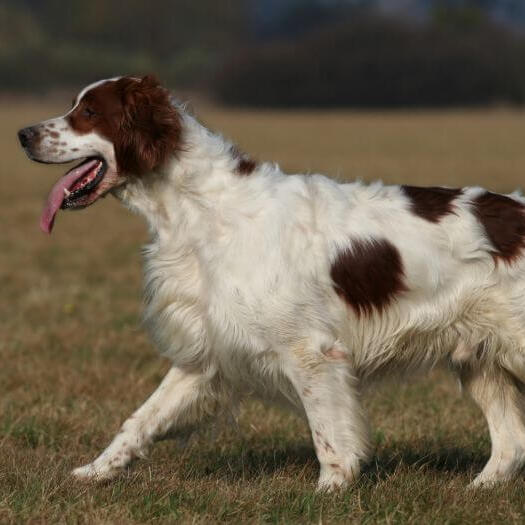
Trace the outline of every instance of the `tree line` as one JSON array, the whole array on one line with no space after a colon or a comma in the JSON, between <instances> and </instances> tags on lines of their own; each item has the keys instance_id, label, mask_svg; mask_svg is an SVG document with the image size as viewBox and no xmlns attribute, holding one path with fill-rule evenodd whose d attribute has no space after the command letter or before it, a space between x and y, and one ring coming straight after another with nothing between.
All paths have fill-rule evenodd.
<instances>
[{"instance_id":1,"label":"tree line","mask_svg":"<svg viewBox=\"0 0 525 525\"><path fill-rule=\"evenodd\" d=\"M127 0L125 10L118 3L96 0L90 2L50 0L4 0L0 7L0 90L44 91L65 86L79 87L87 82L121 73L156 72L164 82L175 88L200 90L224 104L254 106L297 107L389 107L471 105L500 103L521 104L525 103L525 38L519 33L493 21L481 8L436 9L428 20L417 22L382 16L371 10L321 7L319 3L299 3L280 22L280 29L261 38L248 1L240 0L180 0L176 2L165 0L147 3L142 0Z\"/></svg>"}]
</instances>

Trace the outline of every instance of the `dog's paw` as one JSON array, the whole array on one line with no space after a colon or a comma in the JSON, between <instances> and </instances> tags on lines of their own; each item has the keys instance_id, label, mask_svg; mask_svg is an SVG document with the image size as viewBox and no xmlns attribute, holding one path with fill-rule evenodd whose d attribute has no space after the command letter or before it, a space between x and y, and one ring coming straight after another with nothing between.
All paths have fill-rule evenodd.
<instances>
[{"instance_id":1,"label":"dog's paw","mask_svg":"<svg viewBox=\"0 0 525 525\"><path fill-rule=\"evenodd\" d=\"M329 492L344 488L355 481L356 477L356 473L351 468L343 469L338 465L334 464L330 464L321 466L321 471L317 486L317 491L322 492Z\"/></svg>"},{"instance_id":2,"label":"dog's paw","mask_svg":"<svg viewBox=\"0 0 525 525\"><path fill-rule=\"evenodd\" d=\"M468 486L469 489L478 489L476 488L488 489L492 488L502 483L508 482L515 478L523 462L522 456L521 455L517 461L503 463L501 462L489 462L482 472L477 475Z\"/></svg>"},{"instance_id":3,"label":"dog's paw","mask_svg":"<svg viewBox=\"0 0 525 525\"><path fill-rule=\"evenodd\" d=\"M495 487L501 483L509 480L511 478L497 478L493 477L491 478L479 475L467 485L467 489L490 489Z\"/></svg>"},{"instance_id":4,"label":"dog's paw","mask_svg":"<svg viewBox=\"0 0 525 525\"><path fill-rule=\"evenodd\" d=\"M79 480L86 481L102 481L111 479L118 475L121 469L112 468L108 466L98 466L93 463L91 463L84 466L76 468L71 472L72 476Z\"/></svg>"}]
</instances>

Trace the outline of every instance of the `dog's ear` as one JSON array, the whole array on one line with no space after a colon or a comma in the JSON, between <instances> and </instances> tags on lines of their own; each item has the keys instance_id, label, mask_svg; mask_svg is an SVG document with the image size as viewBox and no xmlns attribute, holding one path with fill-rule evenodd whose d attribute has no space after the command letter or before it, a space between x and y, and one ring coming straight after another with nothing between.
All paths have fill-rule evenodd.
<instances>
[{"instance_id":1,"label":"dog's ear","mask_svg":"<svg viewBox=\"0 0 525 525\"><path fill-rule=\"evenodd\" d=\"M140 175L154 170L163 164L170 155L174 155L180 145L181 129L181 119L176 107L171 103L169 91L162 87L154 76L149 75L141 78L131 77L123 77L117 81L123 108L118 137L115 143L115 151L119 170L125 173Z\"/></svg>"}]
</instances>

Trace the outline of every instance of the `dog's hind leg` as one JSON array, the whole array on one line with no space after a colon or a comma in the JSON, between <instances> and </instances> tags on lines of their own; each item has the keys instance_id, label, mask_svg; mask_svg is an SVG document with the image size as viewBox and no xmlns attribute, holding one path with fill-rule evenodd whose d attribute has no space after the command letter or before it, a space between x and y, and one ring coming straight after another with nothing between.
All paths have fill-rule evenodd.
<instances>
[{"instance_id":1,"label":"dog's hind leg","mask_svg":"<svg viewBox=\"0 0 525 525\"><path fill-rule=\"evenodd\" d=\"M210 380L202 374L186 372L179 368L172 367L159 386L146 402L127 419L120 430L111 443L97 459L88 465L75 469L72 473L76 478L100 480L110 479L116 475L129 464L132 459L145 455L150 444L163 436L168 432L191 425L203 416L213 410L216 402L210 391L211 387Z\"/></svg>"},{"instance_id":2,"label":"dog's hind leg","mask_svg":"<svg viewBox=\"0 0 525 525\"><path fill-rule=\"evenodd\" d=\"M489 460L480 474L474 480L470 486L487 486L499 481L503 481L511 479L517 474L525 463L525 396L523 390L524 385L509 372L495 363L478 367L474 365L462 367L460 374L462 384L476 402L483 412L488 424L492 446L491 455Z\"/></svg>"},{"instance_id":3,"label":"dog's hind leg","mask_svg":"<svg viewBox=\"0 0 525 525\"><path fill-rule=\"evenodd\" d=\"M292 352L284 368L287 375L302 403L310 428L320 467L318 490L330 490L353 482L359 475L362 462L368 459L370 451L370 439L368 423L365 412L361 404L358 381L352 374L352 369L346 352L336 347L329 347L324 351L319 348L299 348Z\"/></svg>"}]
</instances>

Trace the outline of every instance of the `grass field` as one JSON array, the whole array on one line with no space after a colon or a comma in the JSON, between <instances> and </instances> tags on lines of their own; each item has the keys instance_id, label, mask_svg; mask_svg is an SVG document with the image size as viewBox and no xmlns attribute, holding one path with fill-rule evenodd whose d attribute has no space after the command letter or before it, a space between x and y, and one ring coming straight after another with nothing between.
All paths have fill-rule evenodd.
<instances>
[{"instance_id":1,"label":"grass field","mask_svg":"<svg viewBox=\"0 0 525 525\"><path fill-rule=\"evenodd\" d=\"M283 523L523 523L525 519L525 484L523 479L488 491L465 491L465 487L489 456L489 442L485 423L473 403L461 396L453 379L438 371L430 379L384 385L371 393L367 403L375 429L376 456L356 485L333 496L314 493L318 468L305 424L287 414L249 401L244 407L237 427L201 432L184 451L171 441L156 445L148 459L135 464L123 478L109 484L83 485L72 480L68 471L94 458L110 440L122 422L156 386L169 364L158 357L140 327L141 263L139 246L147 239L144 225L110 198L81 213L60 213L52 238L39 233L37 226L43 198L63 168L31 164L17 147L14 134L19 127L55 114L62 108L51 102L0 102L0 206L2 221L0 244L0 523L168 523L260 522ZM228 112L205 106L199 113L208 124L237 140L242 148L261 159L276 160L290 171L321 171L340 178L382 179L391 182L458 185L479 184L504 192L525 183L525 114L504 111L425 113L274 113Z\"/></svg>"}]
</instances>

